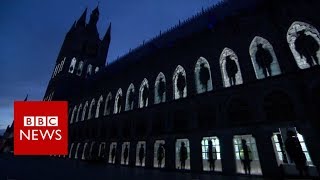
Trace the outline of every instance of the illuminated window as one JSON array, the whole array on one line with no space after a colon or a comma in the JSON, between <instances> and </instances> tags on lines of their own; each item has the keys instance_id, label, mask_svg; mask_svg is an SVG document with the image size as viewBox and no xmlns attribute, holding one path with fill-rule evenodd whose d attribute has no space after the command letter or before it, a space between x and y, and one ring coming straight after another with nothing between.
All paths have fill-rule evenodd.
<instances>
[{"instance_id":1,"label":"illuminated window","mask_svg":"<svg viewBox=\"0 0 320 180\"><path fill-rule=\"evenodd\" d=\"M112 164L115 164L116 155L117 153L116 154L117 150L117 144L116 142L112 142L110 145L109 158L108 162Z\"/></svg>"},{"instance_id":2,"label":"illuminated window","mask_svg":"<svg viewBox=\"0 0 320 180\"><path fill-rule=\"evenodd\" d=\"M95 73L97 73L99 71L99 67L96 67L95 69Z\"/></svg>"},{"instance_id":3,"label":"illuminated window","mask_svg":"<svg viewBox=\"0 0 320 180\"><path fill-rule=\"evenodd\" d=\"M305 69L315 65L319 65L320 61L320 35L317 29L313 26L309 24L303 22L295 21L290 27L287 33L287 41L295 59L297 64L300 69Z\"/></svg>"},{"instance_id":4,"label":"illuminated window","mask_svg":"<svg viewBox=\"0 0 320 180\"><path fill-rule=\"evenodd\" d=\"M109 115L111 112L111 108L112 104L111 106L112 101L111 103L112 99L112 95L110 91L107 97L105 102L104 115Z\"/></svg>"},{"instance_id":5,"label":"illuminated window","mask_svg":"<svg viewBox=\"0 0 320 180\"><path fill-rule=\"evenodd\" d=\"M90 63L87 68L87 72L86 75L88 76L92 74L92 65Z\"/></svg>"},{"instance_id":6,"label":"illuminated window","mask_svg":"<svg viewBox=\"0 0 320 180\"><path fill-rule=\"evenodd\" d=\"M100 114L100 107L103 100L103 96L101 95L99 99L97 104L95 118L98 118Z\"/></svg>"},{"instance_id":7,"label":"illuminated window","mask_svg":"<svg viewBox=\"0 0 320 180\"><path fill-rule=\"evenodd\" d=\"M123 142L122 146L121 159L121 164L124 165L128 165L129 163L130 147L130 142Z\"/></svg>"},{"instance_id":8,"label":"illuminated window","mask_svg":"<svg viewBox=\"0 0 320 180\"><path fill-rule=\"evenodd\" d=\"M72 156L73 149L74 147L74 143L72 143L70 147L68 158L71 158Z\"/></svg>"},{"instance_id":9,"label":"illuminated window","mask_svg":"<svg viewBox=\"0 0 320 180\"><path fill-rule=\"evenodd\" d=\"M88 158L89 148L88 147L88 143L85 143L84 146L82 154L82 158L80 159L84 160Z\"/></svg>"},{"instance_id":10,"label":"illuminated window","mask_svg":"<svg viewBox=\"0 0 320 180\"><path fill-rule=\"evenodd\" d=\"M58 74L58 70L60 66L60 64L57 64L54 70L54 72L53 77L54 77Z\"/></svg>"},{"instance_id":11,"label":"illuminated window","mask_svg":"<svg viewBox=\"0 0 320 180\"><path fill-rule=\"evenodd\" d=\"M285 164L294 164L294 163L290 158L286 150L285 143L288 137L287 135L287 131L289 130L293 132L294 132L295 135L294 138L298 138L302 152L304 153L306 160L307 166L313 166L313 164L307 148L303 137L302 135L298 133L295 127L291 128L279 128L279 131L274 133L273 134L272 138L273 146L276 156L278 164L278 165Z\"/></svg>"},{"instance_id":12,"label":"illuminated window","mask_svg":"<svg viewBox=\"0 0 320 180\"><path fill-rule=\"evenodd\" d=\"M101 144L100 142L99 148L98 157L104 158L105 157L106 147L106 143L102 142Z\"/></svg>"},{"instance_id":13,"label":"illuminated window","mask_svg":"<svg viewBox=\"0 0 320 180\"><path fill-rule=\"evenodd\" d=\"M77 106L74 106L71 117L70 124L72 124L75 116L75 114L77 110Z\"/></svg>"},{"instance_id":14,"label":"illuminated window","mask_svg":"<svg viewBox=\"0 0 320 180\"><path fill-rule=\"evenodd\" d=\"M139 108L147 107L148 105L149 89L149 87L148 82L146 78L145 77L141 84L139 90Z\"/></svg>"},{"instance_id":15,"label":"illuminated window","mask_svg":"<svg viewBox=\"0 0 320 180\"><path fill-rule=\"evenodd\" d=\"M175 146L176 152L176 158L175 156L176 162L176 169L186 170L190 170L191 169L190 160L190 147L189 140L187 139L177 139L176 142L176 148Z\"/></svg>"},{"instance_id":16,"label":"illuminated window","mask_svg":"<svg viewBox=\"0 0 320 180\"><path fill-rule=\"evenodd\" d=\"M208 62L205 58L201 57L200 57L197 62L195 66L195 71L194 69L195 77L195 81L196 89L198 94L213 90L212 83L211 72L209 63Z\"/></svg>"},{"instance_id":17,"label":"illuminated window","mask_svg":"<svg viewBox=\"0 0 320 180\"><path fill-rule=\"evenodd\" d=\"M80 61L78 65L77 72L75 73L79 76L81 76L83 68L83 64L84 65L83 61Z\"/></svg>"},{"instance_id":18,"label":"illuminated window","mask_svg":"<svg viewBox=\"0 0 320 180\"><path fill-rule=\"evenodd\" d=\"M135 88L133 84L131 83L128 88L126 95L126 102L125 111L132 110L134 106L134 98Z\"/></svg>"},{"instance_id":19,"label":"illuminated window","mask_svg":"<svg viewBox=\"0 0 320 180\"><path fill-rule=\"evenodd\" d=\"M140 166L144 167L145 165L146 149L146 142L144 141L140 141L137 143L136 152L136 166Z\"/></svg>"},{"instance_id":20,"label":"illuminated window","mask_svg":"<svg viewBox=\"0 0 320 180\"><path fill-rule=\"evenodd\" d=\"M183 67L179 65L178 65L174 72L173 79L173 93L174 99L178 99L187 97L187 86L186 77L186 73Z\"/></svg>"},{"instance_id":21,"label":"illuminated window","mask_svg":"<svg viewBox=\"0 0 320 180\"><path fill-rule=\"evenodd\" d=\"M94 142L92 142L90 148L89 153L89 157L91 157L91 159L94 155L93 151L94 153L95 151L96 143Z\"/></svg>"},{"instance_id":22,"label":"illuminated window","mask_svg":"<svg viewBox=\"0 0 320 180\"><path fill-rule=\"evenodd\" d=\"M63 69L66 58L65 56L64 59L61 61L59 71L57 72L61 72Z\"/></svg>"},{"instance_id":23,"label":"illuminated window","mask_svg":"<svg viewBox=\"0 0 320 180\"><path fill-rule=\"evenodd\" d=\"M122 97L122 90L120 87L115 97L114 110L114 114L117 114L121 112Z\"/></svg>"},{"instance_id":24,"label":"illuminated window","mask_svg":"<svg viewBox=\"0 0 320 180\"><path fill-rule=\"evenodd\" d=\"M243 83L240 67L238 60L238 58L234 51L228 48L225 48L222 52L220 56L220 65L223 81L224 88L225 87L229 87L234 85L238 85Z\"/></svg>"},{"instance_id":25,"label":"illuminated window","mask_svg":"<svg viewBox=\"0 0 320 180\"><path fill-rule=\"evenodd\" d=\"M95 104L95 99L92 99L89 109L88 115L88 119L90 119L94 116L91 115L93 115L92 111L93 107Z\"/></svg>"},{"instance_id":26,"label":"illuminated window","mask_svg":"<svg viewBox=\"0 0 320 180\"><path fill-rule=\"evenodd\" d=\"M252 41L250 46L249 51L254 69L256 76L257 79L262 79L271 76L273 76L281 74L281 70L274 50L272 44L271 46L270 42L263 38L258 36L256 36Z\"/></svg>"},{"instance_id":27,"label":"illuminated window","mask_svg":"<svg viewBox=\"0 0 320 180\"><path fill-rule=\"evenodd\" d=\"M160 102L165 102L166 100L166 80L164 74L161 72L160 72L157 77L155 83L155 87L154 85L155 89L155 94L154 103L157 104L162 103Z\"/></svg>"},{"instance_id":28,"label":"illuminated window","mask_svg":"<svg viewBox=\"0 0 320 180\"><path fill-rule=\"evenodd\" d=\"M86 101L85 106L84 105L82 116L81 121L84 121L85 120L86 112L86 111L88 107L88 101Z\"/></svg>"},{"instance_id":29,"label":"illuminated window","mask_svg":"<svg viewBox=\"0 0 320 180\"><path fill-rule=\"evenodd\" d=\"M79 121L79 117L80 113L82 110L82 104L80 104L77 112L76 121L77 123Z\"/></svg>"},{"instance_id":30,"label":"illuminated window","mask_svg":"<svg viewBox=\"0 0 320 180\"><path fill-rule=\"evenodd\" d=\"M164 168L165 166L165 141L163 140L156 140L154 146L154 165L152 165L156 168Z\"/></svg>"},{"instance_id":31,"label":"illuminated window","mask_svg":"<svg viewBox=\"0 0 320 180\"><path fill-rule=\"evenodd\" d=\"M78 154L79 148L81 144L82 143L78 143L76 148L75 159L78 159Z\"/></svg>"},{"instance_id":32,"label":"illuminated window","mask_svg":"<svg viewBox=\"0 0 320 180\"><path fill-rule=\"evenodd\" d=\"M73 73L75 69L76 63L76 58L73 58L71 61L68 72L71 73Z\"/></svg>"},{"instance_id":33,"label":"illuminated window","mask_svg":"<svg viewBox=\"0 0 320 180\"><path fill-rule=\"evenodd\" d=\"M262 173L259 158L255 140L256 139L251 136L253 135L235 135L233 139L235 156L236 158L236 165L237 173L253 175L262 175Z\"/></svg>"},{"instance_id":34,"label":"illuminated window","mask_svg":"<svg viewBox=\"0 0 320 180\"><path fill-rule=\"evenodd\" d=\"M206 171L222 171L221 157L220 144L218 137L204 137L202 141L201 140L202 150L202 156L203 170Z\"/></svg>"}]
</instances>

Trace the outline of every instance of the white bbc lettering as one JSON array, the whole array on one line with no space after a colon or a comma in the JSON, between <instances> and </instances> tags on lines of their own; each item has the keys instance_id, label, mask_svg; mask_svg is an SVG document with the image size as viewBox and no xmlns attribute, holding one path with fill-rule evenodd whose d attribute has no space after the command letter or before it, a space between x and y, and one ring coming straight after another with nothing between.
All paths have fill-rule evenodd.
<instances>
[{"instance_id":1,"label":"white bbc lettering","mask_svg":"<svg viewBox=\"0 0 320 180\"><path fill-rule=\"evenodd\" d=\"M34 116L24 116L24 126L34 126Z\"/></svg>"},{"instance_id":2,"label":"white bbc lettering","mask_svg":"<svg viewBox=\"0 0 320 180\"><path fill-rule=\"evenodd\" d=\"M58 116L48 116L47 119L47 126L58 126Z\"/></svg>"},{"instance_id":3,"label":"white bbc lettering","mask_svg":"<svg viewBox=\"0 0 320 180\"><path fill-rule=\"evenodd\" d=\"M36 116L35 121L35 126L41 126L39 127L43 126L46 126L47 117L45 116Z\"/></svg>"},{"instance_id":4,"label":"white bbc lettering","mask_svg":"<svg viewBox=\"0 0 320 180\"><path fill-rule=\"evenodd\" d=\"M58 125L58 116L24 116L24 126L27 127L35 127L33 126L40 127L54 126L57 127Z\"/></svg>"}]
</instances>

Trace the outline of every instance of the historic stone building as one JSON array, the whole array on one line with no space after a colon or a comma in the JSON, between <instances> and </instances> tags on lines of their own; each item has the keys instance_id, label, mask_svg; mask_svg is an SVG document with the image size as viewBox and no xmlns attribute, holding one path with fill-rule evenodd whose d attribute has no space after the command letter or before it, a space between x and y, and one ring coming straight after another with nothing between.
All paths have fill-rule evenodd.
<instances>
[{"instance_id":1,"label":"historic stone building","mask_svg":"<svg viewBox=\"0 0 320 180\"><path fill-rule=\"evenodd\" d=\"M74 24L67 34L57 59L56 64L43 100L67 100L69 104L69 153L68 158L82 160L104 160L110 164L159 168L170 170L230 174L245 174L244 162L245 146L249 149L249 157L252 175L280 176L282 171L291 176L298 173L284 146L288 130L295 132L305 155L310 174L316 175L320 162L318 111L320 104L320 34L319 1L287 0L248 0L242 1L228 0L207 9L152 39L111 63L105 63L111 39L111 23L102 40L99 36L96 26L99 16L98 8L92 11L89 23L85 22L87 9Z\"/></svg>"}]
</instances>

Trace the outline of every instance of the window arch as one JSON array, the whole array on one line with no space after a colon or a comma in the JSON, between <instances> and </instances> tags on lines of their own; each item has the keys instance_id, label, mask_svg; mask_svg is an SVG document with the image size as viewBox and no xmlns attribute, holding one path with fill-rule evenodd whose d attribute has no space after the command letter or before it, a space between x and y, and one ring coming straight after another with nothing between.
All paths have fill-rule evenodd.
<instances>
[{"instance_id":1,"label":"window arch","mask_svg":"<svg viewBox=\"0 0 320 180\"><path fill-rule=\"evenodd\" d=\"M75 114L77 110L77 106L74 106L71 117L70 124L74 123L73 122L73 120L75 116Z\"/></svg>"},{"instance_id":2,"label":"window arch","mask_svg":"<svg viewBox=\"0 0 320 180\"><path fill-rule=\"evenodd\" d=\"M178 99L187 97L187 86L186 77L186 73L184 69L181 65L178 65L175 70L174 72L173 79L173 95L174 99Z\"/></svg>"},{"instance_id":3,"label":"window arch","mask_svg":"<svg viewBox=\"0 0 320 180\"><path fill-rule=\"evenodd\" d=\"M111 110L111 106L112 94L113 93L109 92L106 99L105 103L104 114L105 116L110 114Z\"/></svg>"},{"instance_id":4,"label":"window arch","mask_svg":"<svg viewBox=\"0 0 320 180\"><path fill-rule=\"evenodd\" d=\"M90 104L88 115L88 119L91 119L93 114L92 111L92 109L95 104L95 99L92 99L91 103Z\"/></svg>"},{"instance_id":5,"label":"window arch","mask_svg":"<svg viewBox=\"0 0 320 180\"><path fill-rule=\"evenodd\" d=\"M295 21L290 27L287 33L287 41L297 64L300 69L305 69L315 65L319 65L320 63L320 35L317 29L313 26L304 22Z\"/></svg>"},{"instance_id":6,"label":"window arch","mask_svg":"<svg viewBox=\"0 0 320 180\"><path fill-rule=\"evenodd\" d=\"M123 89L119 88L115 97L114 110L114 114L120 113L121 111L122 97L122 90Z\"/></svg>"},{"instance_id":7,"label":"window arch","mask_svg":"<svg viewBox=\"0 0 320 180\"><path fill-rule=\"evenodd\" d=\"M197 60L194 71L195 76L195 80L196 90L198 94L213 90L212 83L211 72L209 63L208 62L205 58L201 57Z\"/></svg>"},{"instance_id":8,"label":"window arch","mask_svg":"<svg viewBox=\"0 0 320 180\"><path fill-rule=\"evenodd\" d=\"M100 113L100 107L103 100L103 96L101 95L98 101L96 109L95 118L98 118Z\"/></svg>"},{"instance_id":9,"label":"window arch","mask_svg":"<svg viewBox=\"0 0 320 180\"><path fill-rule=\"evenodd\" d=\"M75 73L79 76L81 76L83 68L83 64L84 65L83 61L80 61L78 65L77 72Z\"/></svg>"},{"instance_id":10,"label":"window arch","mask_svg":"<svg viewBox=\"0 0 320 180\"><path fill-rule=\"evenodd\" d=\"M141 84L139 90L139 108L147 107L148 106L149 94L149 88L148 81L145 77Z\"/></svg>"},{"instance_id":11,"label":"window arch","mask_svg":"<svg viewBox=\"0 0 320 180\"><path fill-rule=\"evenodd\" d=\"M80 104L77 112L76 121L77 123L79 120L79 115L82 109L82 104Z\"/></svg>"},{"instance_id":12,"label":"window arch","mask_svg":"<svg viewBox=\"0 0 320 180\"><path fill-rule=\"evenodd\" d=\"M135 88L133 84L131 83L128 88L127 91L126 96L126 100L125 111L132 110L133 108L134 102L134 98Z\"/></svg>"},{"instance_id":13,"label":"window arch","mask_svg":"<svg viewBox=\"0 0 320 180\"><path fill-rule=\"evenodd\" d=\"M155 94L154 101L155 104L160 104L158 103L165 102L166 100L166 80L165 75L161 72L160 72L157 77L155 82L155 86L153 87L155 87L154 94Z\"/></svg>"},{"instance_id":14,"label":"window arch","mask_svg":"<svg viewBox=\"0 0 320 180\"><path fill-rule=\"evenodd\" d=\"M222 52L220 56L220 66L222 75L223 83L224 87L229 87L233 85L238 85L243 83L242 75L241 72L238 60L238 58L234 51L228 48L225 48Z\"/></svg>"},{"instance_id":15,"label":"window arch","mask_svg":"<svg viewBox=\"0 0 320 180\"><path fill-rule=\"evenodd\" d=\"M69 72L68 70L69 73L73 73L76 65L76 58L74 57L71 61L71 63L69 67Z\"/></svg>"},{"instance_id":16,"label":"window arch","mask_svg":"<svg viewBox=\"0 0 320 180\"><path fill-rule=\"evenodd\" d=\"M271 76L273 76L281 74L281 70L274 50L273 47L268 40L258 36L256 36L252 41L249 48L249 52L256 76L257 79L262 79Z\"/></svg>"},{"instance_id":17,"label":"window arch","mask_svg":"<svg viewBox=\"0 0 320 180\"><path fill-rule=\"evenodd\" d=\"M86 76L87 75L88 76L92 74L92 65L90 63L87 68Z\"/></svg>"},{"instance_id":18,"label":"window arch","mask_svg":"<svg viewBox=\"0 0 320 180\"><path fill-rule=\"evenodd\" d=\"M82 121L86 120L85 119L86 111L88 107L88 102L87 100L84 106L81 120Z\"/></svg>"}]
</instances>

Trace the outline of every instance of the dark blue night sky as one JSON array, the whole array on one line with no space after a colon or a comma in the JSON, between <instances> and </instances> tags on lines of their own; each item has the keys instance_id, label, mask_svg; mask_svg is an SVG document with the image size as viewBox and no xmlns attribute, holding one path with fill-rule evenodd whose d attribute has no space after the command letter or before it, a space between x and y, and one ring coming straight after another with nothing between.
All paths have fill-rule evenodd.
<instances>
[{"instance_id":1,"label":"dark blue night sky","mask_svg":"<svg viewBox=\"0 0 320 180\"><path fill-rule=\"evenodd\" d=\"M13 104L14 100L23 100L28 93L29 95L29 100L42 100L47 84L51 76L57 56L66 33L75 20L79 18L85 8L88 7L87 21L91 12L97 5L99 1L93 0L54 0L50 1L36 0L1 0L0 5L0 51L0 85L0 129L4 129L7 125L11 124L13 117ZM109 0L99 2L100 18L98 24L98 28L101 38L105 33L110 21L112 24L112 38L107 61L111 62L119 56L126 54L130 48L135 48L145 40L147 40L157 35L161 30L162 32L174 25L201 11L202 8L207 8L215 4L219 0L119 0Z\"/></svg>"}]
</instances>

